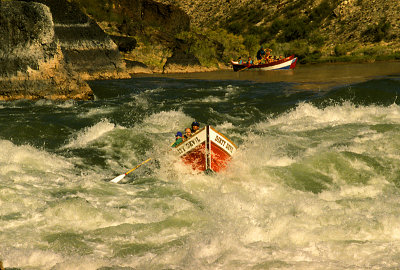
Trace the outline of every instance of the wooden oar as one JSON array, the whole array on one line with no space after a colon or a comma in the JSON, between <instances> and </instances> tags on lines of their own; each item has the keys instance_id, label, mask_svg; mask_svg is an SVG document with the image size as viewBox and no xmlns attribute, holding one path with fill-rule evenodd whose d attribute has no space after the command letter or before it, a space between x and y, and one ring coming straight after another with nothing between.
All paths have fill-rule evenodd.
<instances>
[{"instance_id":1,"label":"wooden oar","mask_svg":"<svg viewBox=\"0 0 400 270\"><path fill-rule=\"evenodd\" d=\"M118 176L111 180L110 181L110 182L117 183L122 180L125 176L132 172L144 164L151 160L151 158L148 158L148 159L144 161L138 165L134 168L125 173Z\"/></svg>"}]
</instances>

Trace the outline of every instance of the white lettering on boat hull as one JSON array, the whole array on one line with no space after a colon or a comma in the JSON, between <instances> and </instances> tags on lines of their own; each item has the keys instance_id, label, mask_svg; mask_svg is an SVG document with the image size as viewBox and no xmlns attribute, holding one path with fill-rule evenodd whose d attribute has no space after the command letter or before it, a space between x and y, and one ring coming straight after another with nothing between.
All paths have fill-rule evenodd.
<instances>
[{"instance_id":1,"label":"white lettering on boat hull","mask_svg":"<svg viewBox=\"0 0 400 270\"><path fill-rule=\"evenodd\" d=\"M209 137L211 142L213 142L221 148L230 155L233 155L236 150L236 147L231 141L221 134L220 134L211 128L210 129Z\"/></svg>"},{"instance_id":2,"label":"white lettering on boat hull","mask_svg":"<svg viewBox=\"0 0 400 270\"><path fill-rule=\"evenodd\" d=\"M178 152L179 156L181 156L189 152L206 141L206 130L204 129L202 129L190 138L187 140L183 142L176 147L176 151Z\"/></svg>"}]
</instances>

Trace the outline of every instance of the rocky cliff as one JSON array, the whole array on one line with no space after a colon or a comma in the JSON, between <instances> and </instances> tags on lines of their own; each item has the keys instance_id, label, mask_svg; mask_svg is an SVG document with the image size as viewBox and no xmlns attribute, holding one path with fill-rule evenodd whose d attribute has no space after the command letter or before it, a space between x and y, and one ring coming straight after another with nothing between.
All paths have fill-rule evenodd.
<instances>
[{"instance_id":1,"label":"rocky cliff","mask_svg":"<svg viewBox=\"0 0 400 270\"><path fill-rule=\"evenodd\" d=\"M130 77L125 70L125 63L122 59L119 52L118 47L109 36L105 34L98 24L81 11L76 5L65 0L24 0L31 2L39 2L49 7L52 15L54 26L54 34L63 54L65 64L73 71L79 74L81 78L86 80L91 79L124 78Z\"/></svg>"},{"instance_id":2,"label":"rocky cliff","mask_svg":"<svg viewBox=\"0 0 400 270\"><path fill-rule=\"evenodd\" d=\"M85 100L93 98L93 93L85 80L91 79L130 78L117 46L109 36L91 19L79 9L76 5L65 0L56 1L48 0L26 0L24 1L0 1L0 8L0 100L10 100L23 98L30 99L48 98L53 99L81 99Z\"/></svg>"},{"instance_id":3,"label":"rocky cliff","mask_svg":"<svg viewBox=\"0 0 400 270\"><path fill-rule=\"evenodd\" d=\"M177 34L183 31L190 31L190 19L180 8L148 0L118 0L99 3L100 8L104 8L114 18L120 23L116 24L111 19L93 21L94 15L77 1L57 0L23 0L19 1L0 1L0 88L0 100L10 100L22 98L31 99L47 98L54 99L90 99L94 96L85 80L117 78L130 78L130 73L143 72L167 72L186 71L189 66L193 72L202 69L198 59L189 51L187 44L176 38ZM142 37L149 46L144 57L154 62L154 57L151 52L162 53L162 61L155 60L160 64L149 67L138 59L128 57L138 46L135 36ZM103 24L104 29L116 27L116 31L106 34L99 24ZM128 56L123 59L121 55Z\"/></svg>"},{"instance_id":4,"label":"rocky cliff","mask_svg":"<svg viewBox=\"0 0 400 270\"><path fill-rule=\"evenodd\" d=\"M0 7L0 100L10 100L23 98L30 99L46 98L53 99L89 99L93 98L93 94L89 86L71 71L66 68L62 51L60 46L55 36L53 20L50 10L47 6L39 3L30 3L15 1L1 1Z\"/></svg>"}]
</instances>

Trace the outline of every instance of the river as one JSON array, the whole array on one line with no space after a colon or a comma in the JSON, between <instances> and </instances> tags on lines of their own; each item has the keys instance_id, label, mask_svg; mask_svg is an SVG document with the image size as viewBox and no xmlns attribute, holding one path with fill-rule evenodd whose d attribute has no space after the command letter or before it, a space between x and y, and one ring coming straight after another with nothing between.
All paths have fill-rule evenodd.
<instances>
[{"instance_id":1,"label":"river","mask_svg":"<svg viewBox=\"0 0 400 270\"><path fill-rule=\"evenodd\" d=\"M95 94L94 101L17 101L0 103L0 244L0 258L6 268L31 269L318 269L396 269L400 267L400 113L400 62L299 66L293 71L226 71L172 75L135 75L132 79L89 82ZM180 162L170 149L175 133L189 126L194 121L211 125L231 139L239 148L226 170L218 174L196 173ZM118 184L108 182L150 157L151 161L128 175Z\"/></svg>"}]
</instances>

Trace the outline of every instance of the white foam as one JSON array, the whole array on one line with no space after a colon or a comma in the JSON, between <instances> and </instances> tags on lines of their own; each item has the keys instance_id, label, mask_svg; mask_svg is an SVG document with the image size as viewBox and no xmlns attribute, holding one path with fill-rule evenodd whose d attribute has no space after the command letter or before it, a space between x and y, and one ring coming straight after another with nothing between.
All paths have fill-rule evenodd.
<instances>
[{"instance_id":1,"label":"white foam","mask_svg":"<svg viewBox=\"0 0 400 270\"><path fill-rule=\"evenodd\" d=\"M0 171L2 175L6 175L15 172L15 173L26 172L52 172L64 169L71 168L72 165L63 158L48 153L44 151L38 150L28 145L17 146L13 144L9 141L4 140L0 140L0 146L2 150L0 157Z\"/></svg>"},{"instance_id":2,"label":"white foam","mask_svg":"<svg viewBox=\"0 0 400 270\"><path fill-rule=\"evenodd\" d=\"M222 132L225 132L229 130L234 128L233 124L230 122L226 122L226 121L222 123L215 126L216 129Z\"/></svg>"},{"instance_id":3,"label":"white foam","mask_svg":"<svg viewBox=\"0 0 400 270\"><path fill-rule=\"evenodd\" d=\"M47 225L55 226L59 226L76 230L86 230L99 228L105 225L111 221L111 216L104 213L99 209L98 209L89 202L83 199L79 198L68 198L67 200L58 202L54 207L50 207L45 211L44 215L48 221Z\"/></svg>"},{"instance_id":4,"label":"white foam","mask_svg":"<svg viewBox=\"0 0 400 270\"><path fill-rule=\"evenodd\" d=\"M303 131L316 129L320 129L325 127L349 124L371 124L394 123L400 123L400 107L394 104L388 107L377 106L373 105L367 106L356 106L350 102L346 102L342 105L334 105L323 108L318 108L309 103L301 103L294 109L275 118L271 119L267 122L262 122L255 126L258 129L263 129L267 126L275 126L284 131Z\"/></svg>"},{"instance_id":5,"label":"white foam","mask_svg":"<svg viewBox=\"0 0 400 270\"><path fill-rule=\"evenodd\" d=\"M97 116L105 116L110 114L114 112L115 110L115 108L109 107L103 107L101 108L92 108L87 111L88 112L83 112L79 114L78 113L78 117L85 118L91 118Z\"/></svg>"},{"instance_id":6,"label":"white foam","mask_svg":"<svg viewBox=\"0 0 400 270\"><path fill-rule=\"evenodd\" d=\"M93 126L86 128L83 130L77 133L64 148L75 148L84 147L96 140L105 134L115 129L116 127L114 124L110 123L107 119L103 119L98 123ZM120 128L122 127L117 127Z\"/></svg>"},{"instance_id":7,"label":"white foam","mask_svg":"<svg viewBox=\"0 0 400 270\"><path fill-rule=\"evenodd\" d=\"M116 265L138 268L212 268L227 269L274 268L274 263L281 268L312 269L332 268L339 269L396 266L399 248L395 245L400 238L398 210L399 206L398 191L390 179L398 167L398 147L400 143L396 128L384 132L374 129L375 124L400 123L398 106L381 107L377 106L357 107L351 104L335 105L323 109L307 104L302 104L292 111L264 121L245 134L236 134L243 140L226 171L212 175L196 174L170 152L160 150L162 146L169 150L167 143L171 135L194 120L181 111L160 112L143 118L142 122L122 131L106 120L79 132L70 143L72 147L86 147L109 132L107 139L127 135L126 142L118 146L119 154L127 156L126 167L132 166L137 158L129 146L130 136L147 137L154 145L158 162L152 175L136 179L150 183L113 184L103 181L110 169L94 168L95 172L77 170L59 181L59 186L50 186L52 176L59 177L64 170L73 170L73 165L64 159L29 146L16 146L6 141L0 141L0 147L6 150L0 157L0 175L15 180L14 190L1 188L2 215L15 212L34 213L30 217L8 222L6 230L19 235L18 239L2 235L10 249L6 262L13 267L65 269L72 264L88 269L96 269L108 263L104 258L111 258L108 266ZM71 231L85 234L84 242L94 248L94 254L85 255L75 254L70 255L49 251L38 256L29 247L25 255L9 243L23 244L29 232L33 235L29 240L30 245L37 247L47 246L42 236L52 231L59 232ZM119 257L115 255L118 245L153 245L156 250L148 250ZM321 192L314 193L300 185L316 179L320 174L331 180ZM236 128L232 121L216 125L216 129L226 133ZM42 185L29 189L29 184L38 180L35 175L38 171L45 175ZM65 188L67 195L56 198L49 196ZM293 165L300 170L301 175L293 175ZM10 176L13 172L24 172L20 177ZM364 181L348 181L350 176ZM345 127L355 124L350 131ZM116 162L113 169L122 165Z\"/></svg>"},{"instance_id":8,"label":"white foam","mask_svg":"<svg viewBox=\"0 0 400 270\"><path fill-rule=\"evenodd\" d=\"M161 112L153 114L149 116L144 118L141 124L135 126L134 128L143 133L153 133L157 134L164 133L175 133L178 131L183 131L186 127L190 127L191 123L194 122L192 118L186 115L181 111L161 111ZM186 122L186 126L184 125Z\"/></svg>"},{"instance_id":9,"label":"white foam","mask_svg":"<svg viewBox=\"0 0 400 270\"><path fill-rule=\"evenodd\" d=\"M209 96L204 98L203 98L200 100L193 100L192 103L199 103L199 102L207 104L212 103L219 103L225 101L225 99L223 96L222 98L217 96Z\"/></svg>"},{"instance_id":10,"label":"white foam","mask_svg":"<svg viewBox=\"0 0 400 270\"><path fill-rule=\"evenodd\" d=\"M17 268L45 269L51 269L58 263L63 261L62 256L49 251L31 250L26 250L20 249L22 250L17 250L12 252L8 254L8 256L4 258L4 265L6 268L10 265Z\"/></svg>"},{"instance_id":11,"label":"white foam","mask_svg":"<svg viewBox=\"0 0 400 270\"><path fill-rule=\"evenodd\" d=\"M76 106L77 102L74 100L69 100L61 102L55 105L58 107L63 108L72 108Z\"/></svg>"},{"instance_id":12,"label":"white foam","mask_svg":"<svg viewBox=\"0 0 400 270\"><path fill-rule=\"evenodd\" d=\"M226 92L225 97L230 98L237 95L238 94L243 91L241 87L237 86L228 85L227 87L226 85Z\"/></svg>"}]
</instances>

